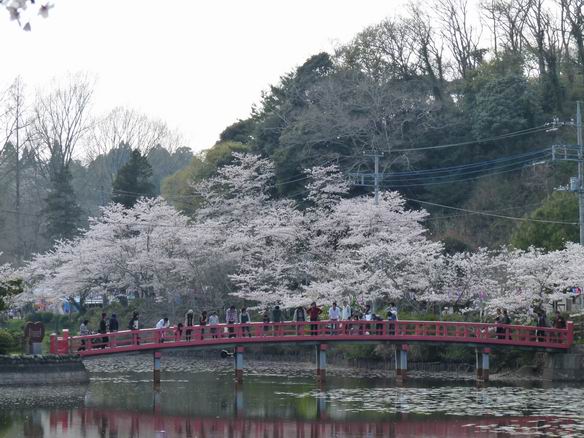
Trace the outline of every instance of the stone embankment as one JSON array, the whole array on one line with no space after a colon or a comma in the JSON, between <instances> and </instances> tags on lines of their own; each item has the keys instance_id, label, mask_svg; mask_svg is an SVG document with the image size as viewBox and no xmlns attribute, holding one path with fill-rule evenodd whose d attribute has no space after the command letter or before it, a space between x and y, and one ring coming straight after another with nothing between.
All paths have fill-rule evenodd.
<instances>
[{"instance_id":1,"label":"stone embankment","mask_svg":"<svg viewBox=\"0 0 584 438\"><path fill-rule=\"evenodd\" d=\"M89 374L80 358L76 356L35 355L29 356L0 356L0 386L7 385L35 385L70 384L89 383Z\"/></svg>"},{"instance_id":2,"label":"stone embankment","mask_svg":"<svg viewBox=\"0 0 584 438\"><path fill-rule=\"evenodd\" d=\"M574 345L567 353L547 353L544 360L542 376L544 379L556 381L576 381L580 382L584 381L584 345Z\"/></svg>"}]
</instances>

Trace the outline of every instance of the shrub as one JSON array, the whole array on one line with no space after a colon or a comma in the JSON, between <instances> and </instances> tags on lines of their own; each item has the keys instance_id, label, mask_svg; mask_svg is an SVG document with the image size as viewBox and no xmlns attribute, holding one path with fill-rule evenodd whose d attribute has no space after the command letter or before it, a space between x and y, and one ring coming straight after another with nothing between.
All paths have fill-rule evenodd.
<instances>
[{"instance_id":1,"label":"shrub","mask_svg":"<svg viewBox=\"0 0 584 438\"><path fill-rule=\"evenodd\" d=\"M17 341L14 337L9 331L4 329L0 329L0 354L6 354L14 349L18 346Z\"/></svg>"}]
</instances>

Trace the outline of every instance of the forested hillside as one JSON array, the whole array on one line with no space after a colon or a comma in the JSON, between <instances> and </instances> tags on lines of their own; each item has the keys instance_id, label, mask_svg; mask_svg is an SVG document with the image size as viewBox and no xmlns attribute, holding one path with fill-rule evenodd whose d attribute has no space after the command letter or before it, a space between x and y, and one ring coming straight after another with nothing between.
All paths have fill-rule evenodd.
<instances>
[{"instance_id":1,"label":"forested hillside","mask_svg":"<svg viewBox=\"0 0 584 438\"><path fill-rule=\"evenodd\" d=\"M149 175L152 188L151 195L159 195L161 180L187 165L193 156L191 149L183 146L181 138L162 121L151 119L135 111L123 108L116 108L105 114L95 114L92 109L93 90L92 83L84 75L73 75L53 83L51 87L35 93L18 77L0 96L0 262L8 261L18 266L32 254L49 250L57 240L74 238L88 223L88 217L100 215L99 207L107 205L118 194L112 185L118 173L130 159L133 150L138 151L145 156L151 169ZM134 199L141 194L133 193Z\"/></svg>"},{"instance_id":2,"label":"forested hillside","mask_svg":"<svg viewBox=\"0 0 584 438\"><path fill-rule=\"evenodd\" d=\"M374 165L372 154L380 154L380 187L401 191L412 208L424 207L433 214L426 220L434 239L442 239L450 251L511 243L524 248L533 243L545 248L560 248L567 240L577 240L578 227L570 224L545 224L514 219L528 217L567 223L577 222L576 196L553 190L575 174L575 166L551 161L550 145L560 143L575 144L575 127L563 124L575 118L576 101L584 97L584 12L579 1L499 0L485 2L477 12L474 3L461 0L441 0L410 5L398 15L363 30L353 40L328 53L317 53L266 91L249 118L227 127L214 147L194 159L190 166L165 181L163 195L186 213L192 214L200 200L192 184L213 174L218 166L228 161L230 150L246 150L274 160L277 185L273 188L279 196L302 200L305 188L304 168L334 163L353 178L352 196L372 190Z\"/></svg>"}]
</instances>

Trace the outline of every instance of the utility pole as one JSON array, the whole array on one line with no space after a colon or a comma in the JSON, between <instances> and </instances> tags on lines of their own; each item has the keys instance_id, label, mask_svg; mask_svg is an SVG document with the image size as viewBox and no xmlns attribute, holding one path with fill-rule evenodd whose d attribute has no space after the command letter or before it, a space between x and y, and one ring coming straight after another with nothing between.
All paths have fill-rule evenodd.
<instances>
[{"instance_id":1,"label":"utility pole","mask_svg":"<svg viewBox=\"0 0 584 438\"><path fill-rule=\"evenodd\" d=\"M577 163L578 177L570 177L570 185L556 189L559 191L569 191L577 194L579 205L579 236L580 244L584 246L584 146L582 130L582 125L581 102L577 101L576 122L566 123L562 125L575 125L577 133L577 145L552 145L552 159L555 161L571 161Z\"/></svg>"},{"instance_id":2,"label":"utility pole","mask_svg":"<svg viewBox=\"0 0 584 438\"><path fill-rule=\"evenodd\" d=\"M584 160L582 132L582 124L581 105L579 100L577 104L576 127L577 131L578 159L578 188L579 210L579 228L580 244L584 246L584 191L583 178L584 174L583 170L584 164Z\"/></svg>"},{"instance_id":3,"label":"utility pole","mask_svg":"<svg viewBox=\"0 0 584 438\"><path fill-rule=\"evenodd\" d=\"M357 177L359 182L353 184L357 186L369 187L374 186L374 204L379 206L379 190L381 175L379 171L379 159L384 156L384 152L373 152L371 153L364 153L364 156L374 158L374 173L368 173L358 172L350 173L349 176ZM373 179L373 184L366 181L366 178Z\"/></svg>"}]
</instances>

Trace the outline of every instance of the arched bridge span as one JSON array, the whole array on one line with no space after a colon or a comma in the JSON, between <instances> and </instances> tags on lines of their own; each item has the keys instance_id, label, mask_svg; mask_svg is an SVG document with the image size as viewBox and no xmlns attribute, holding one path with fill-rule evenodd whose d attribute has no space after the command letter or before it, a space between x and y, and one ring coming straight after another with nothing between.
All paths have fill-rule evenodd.
<instances>
[{"instance_id":1,"label":"arched bridge span","mask_svg":"<svg viewBox=\"0 0 584 438\"><path fill-rule=\"evenodd\" d=\"M573 343L573 324L569 321L566 329L486 323L429 321L334 321L227 324L185 327L181 330L175 328L130 330L82 336L70 336L66 329L61 336L51 335L51 354L78 354L83 357L128 353L137 351L236 345L240 346L273 343L287 344L344 342L348 343L381 342L400 344L418 343L461 344L478 347L500 347L531 348L561 351L570 348Z\"/></svg>"},{"instance_id":2,"label":"arched bridge span","mask_svg":"<svg viewBox=\"0 0 584 438\"><path fill-rule=\"evenodd\" d=\"M566 351L573 343L573 322L568 322L566 329L526 326L461 322L421 321L333 321L226 324L177 328L132 330L70 337L66 329L60 338L55 334L51 335L51 352L55 354L78 354L83 357L152 351L154 359L154 382L160 382L161 354L164 349L222 347L233 346L235 376L238 381L243 381L245 345L278 344L316 344L316 373L319 380L325 379L327 364L326 355L329 343L392 343L396 345L395 363L396 377L401 381L407 376L409 343L443 344L463 344L476 348L476 377L481 381L489 380L490 356L492 347L540 349L546 351Z\"/></svg>"}]
</instances>

